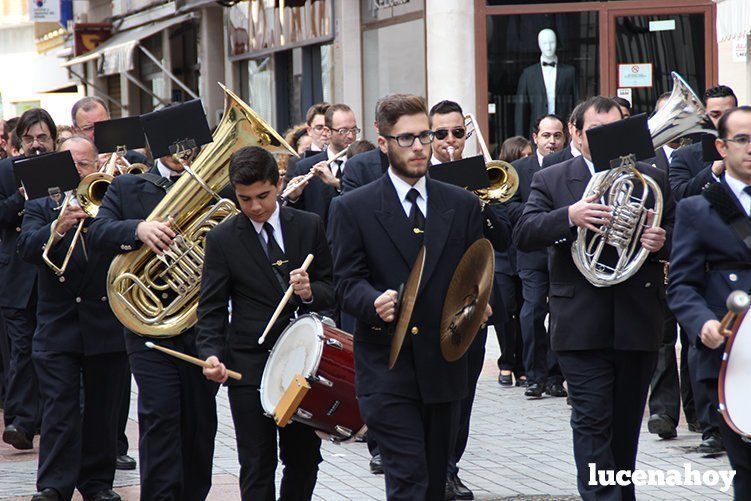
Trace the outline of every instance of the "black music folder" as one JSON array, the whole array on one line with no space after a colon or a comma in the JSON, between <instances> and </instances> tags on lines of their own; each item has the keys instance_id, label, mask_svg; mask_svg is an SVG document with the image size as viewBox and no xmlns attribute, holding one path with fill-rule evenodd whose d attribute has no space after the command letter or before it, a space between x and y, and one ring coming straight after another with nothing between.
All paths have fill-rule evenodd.
<instances>
[{"instance_id":1,"label":"black music folder","mask_svg":"<svg viewBox=\"0 0 751 501\"><path fill-rule=\"evenodd\" d=\"M13 160L13 170L19 185L23 187L29 200L50 196L57 195L76 188L81 179L69 150L30 157L19 157Z\"/></svg>"},{"instance_id":2,"label":"black music folder","mask_svg":"<svg viewBox=\"0 0 751 501\"><path fill-rule=\"evenodd\" d=\"M145 139L140 117L135 116L98 122L94 123L95 131L95 143L100 153L111 153L117 151L118 147L124 147L125 150L131 150L145 147Z\"/></svg>"},{"instance_id":3,"label":"black music folder","mask_svg":"<svg viewBox=\"0 0 751 501\"><path fill-rule=\"evenodd\" d=\"M140 116L140 120L154 158L158 158L173 154L183 150L199 147L212 141L211 133L200 98L180 104L166 107L160 110Z\"/></svg>"},{"instance_id":4,"label":"black music folder","mask_svg":"<svg viewBox=\"0 0 751 501\"><path fill-rule=\"evenodd\" d=\"M655 151L648 126L647 125L647 114L640 114L613 123L593 128L586 131L591 157L596 172L611 170L611 161L617 160L621 157L634 154L637 161L651 158L655 156Z\"/></svg>"},{"instance_id":5,"label":"black music folder","mask_svg":"<svg viewBox=\"0 0 751 501\"><path fill-rule=\"evenodd\" d=\"M705 162L712 162L723 159L716 147L715 141L718 138L714 135L710 134L706 134L701 137L702 147L702 157Z\"/></svg>"},{"instance_id":6,"label":"black music folder","mask_svg":"<svg viewBox=\"0 0 751 501\"><path fill-rule=\"evenodd\" d=\"M486 169L486 165L482 155L479 155L458 160L429 166L429 174L431 178L470 190L475 190L483 188L488 188L490 184Z\"/></svg>"}]
</instances>

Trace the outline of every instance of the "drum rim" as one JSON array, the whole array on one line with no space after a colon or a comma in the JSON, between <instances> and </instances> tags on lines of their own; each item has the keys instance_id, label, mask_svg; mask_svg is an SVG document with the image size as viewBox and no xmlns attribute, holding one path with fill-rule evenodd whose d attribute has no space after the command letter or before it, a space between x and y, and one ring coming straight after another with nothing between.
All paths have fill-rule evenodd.
<instances>
[{"instance_id":1,"label":"drum rim","mask_svg":"<svg viewBox=\"0 0 751 501\"><path fill-rule=\"evenodd\" d=\"M742 324L746 317L747 310L737 317L732 326L731 333L726 342L721 362L718 380L718 396L719 410L729 428L739 435L751 438L751 434L744 433L734 422L727 404L725 392L725 380L727 372L727 368L731 354L733 345Z\"/></svg>"}]
</instances>

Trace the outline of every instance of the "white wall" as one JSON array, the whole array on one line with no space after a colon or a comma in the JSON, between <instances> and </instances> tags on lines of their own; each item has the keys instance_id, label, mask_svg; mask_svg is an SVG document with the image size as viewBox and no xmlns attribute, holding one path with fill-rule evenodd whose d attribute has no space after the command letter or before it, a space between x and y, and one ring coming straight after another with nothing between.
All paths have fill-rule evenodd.
<instances>
[{"instance_id":1,"label":"white wall","mask_svg":"<svg viewBox=\"0 0 751 501\"><path fill-rule=\"evenodd\" d=\"M719 84L728 85L733 89L737 96L740 104L751 104L751 58L747 57L747 61L743 62L737 62L733 60L733 48L736 41L732 39L727 41L719 42L718 47L718 70ZM747 47L751 46L751 37L747 38Z\"/></svg>"}]
</instances>

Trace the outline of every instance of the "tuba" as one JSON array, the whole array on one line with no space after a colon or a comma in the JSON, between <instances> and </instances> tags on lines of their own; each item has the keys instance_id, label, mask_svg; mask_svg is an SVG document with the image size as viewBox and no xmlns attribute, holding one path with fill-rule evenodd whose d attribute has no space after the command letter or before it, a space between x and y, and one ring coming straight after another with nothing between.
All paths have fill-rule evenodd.
<instances>
[{"instance_id":1,"label":"tuba","mask_svg":"<svg viewBox=\"0 0 751 501\"><path fill-rule=\"evenodd\" d=\"M176 237L161 257L146 247L116 257L110 266L107 279L107 292L112 310L125 327L140 335L159 338L172 337L192 327L197 319L197 310L206 232L238 212L233 202L216 194L229 183L228 163L232 154L243 147L256 145L273 152L295 153L282 137L231 91L220 84L225 93L225 110L221 121L213 135L213 141L203 148L197 157L149 216L146 220L171 221ZM213 198L217 202L210 206Z\"/></svg>"},{"instance_id":2,"label":"tuba","mask_svg":"<svg viewBox=\"0 0 751 501\"><path fill-rule=\"evenodd\" d=\"M573 261L585 278L596 287L608 287L627 280L637 272L649 255L649 251L640 246L640 238L645 228L660 226L663 207L663 197L658 182L637 170L634 155L621 158L616 168L594 174L588 184L582 198L599 197L609 191L607 204L613 207L611 222L600 228L600 233L589 236L586 228L577 228L577 238L571 249ZM705 128L706 110L694 92L678 74L673 72L674 87L665 105L649 119L648 125L655 148L659 148L683 135L696 132L717 133L712 129ZM607 245L616 249L615 262L605 263L602 258ZM653 217L649 219L646 201L651 192L654 198Z\"/></svg>"},{"instance_id":3,"label":"tuba","mask_svg":"<svg viewBox=\"0 0 751 501\"><path fill-rule=\"evenodd\" d=\"M515 169L510 163L500 160L492 160L491 156L478 125L476 119L472 113L465 116L465 124L468 130L467 137L469 137L472 133L476 133L478 143L481 149L486 165L486 171L491 185L487 188L479 189L475 191L479 198L485 203L500 203L505 202L511 199L518 189L519 185L519 181L518 174Z\"/></svg>"}]
</instances>

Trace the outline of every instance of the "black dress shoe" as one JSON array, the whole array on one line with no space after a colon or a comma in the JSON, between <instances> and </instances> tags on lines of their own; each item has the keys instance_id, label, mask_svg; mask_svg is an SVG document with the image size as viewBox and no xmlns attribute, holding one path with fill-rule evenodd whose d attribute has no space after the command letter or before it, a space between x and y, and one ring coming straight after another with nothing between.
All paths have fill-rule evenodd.
<instances>
[{"instance_id":1,"label":"black dress shoe","mask_svg":"<svg viewBox=\"0 0 751 501\"><path fill-rule=\"evenodd\" d=\"M561 383L554 383L546 386L546 393L551 396L556 397L566 397L569 395Z\"/></svg>"},{"instance_id":2,"label":"black dress shoe","mask_svg":"<svg viewBox=\"0 0 751 501\"><path fill-rule=\"evenodd\" d=\"M382 465L381 455L376 453L370 460L369 465L371 473L376 474L383 474L384 472Z\"/></svg>"},{"instance_id":3,"label":"black dress shoe","mask_svg":"<svg viewBox=\"0 0 751 501\"><path fill-rule=\"evenodd\" d=\"M512 387L513 385L513 377L511 373L505 375L501 373L498 377L498 383L503 387Z\"/></svg>"},{"instance_id":4,"label":"black dress shoe","mask_svg":"<svg viewBox=\"0 0 751 501\"><path fill-rule=\"evenodd\" d=\"M54 501L61 500L61 498L55 489L50 488L46 488L41 491L35 494L31 499L31 501Z\"/></svg>"},{"instance_id":5,"label":"black dress shoe","mask_svg":"<svg viewBox=\"0 0 751 501\"><path fill-rule=\"evenodd\" d=\"M531 382L526 388L524 395L529 398L541 398L545 390L545 386L543 383Z\"/></svg>"},{"instance_id":6,"label":"black dress shoe","mask_svg":"<svg viewBox=\"0 0 751 501\"><path fill-rule=\"evenodd\" d=\"M653 434L657 434L661 439L672 439L677 437L676 426L672 418L663 414L654 414L649 417L648 424L648 431Z\"/></svg>"},{"instance_id":7,"label":"black dress shoe","mask_svg":"<svg viewBox=\"0 0 751 501\"><path fill-rule=\"evenodd\" d=\"M33 448L33 444L32 439L28 437L24 431L12 424L6 427L3 433L2 438L3 442L7 443L20 450L29 450Z\"/></svg>"},{"instance_id":8,"label":"black dress shoe","mask_svg":"<svg viewBox=\"0 0 751 501\"><path fill-rule=\"evenodd\" d=\"M120 495L115 492L111 489L106 489L96 493L92 496L88 496L84 497L84 501L119 501L122 499Z\"/></svg>"},{"instance_id":9,"label":"black dress shoe","mask_svg":"<svg viewBox=\"0 0 751 501\"><path fill-rule=\"evenodd\" d=\"M455 475L449 475L450 480L453 485L455 499L460 500L474 500L473 492L459 479L458 475L454 474Z\"/></svg>"},{"instance_id":10,"label":"black dress shoe","mask_svg":"<svg viewBox=\"0 0 751 501\"><path fill-rule=\"evenodd\" d=\"M719 435L710 435L708 438L704 439L698 447L698 452L704 454L712 454L719 453L725 451L725 448L721 438Z\"/></svg>"},{"instance_id":11,"label":"black dress shoe","mask_svg":"<svg viewBox=\"0 0 751 501\"><path fill-rule=\"evenodd\" d=\"M457 499L456 497L455 486L452 480L451 475L447 476L445 490L444 501L451 501Z\"/></svg>"},{"instance_id":12,"label":"black dress shoe","mask_svg":"<svg viewBox=\"0 0 751 501\"><path fill-rule=\"evenodd\" d=\"M702 432L701 427L698 423L699 422L689 422L688 425L688 430L691 432L696 433L700 433Z\"/></svg>"},{"instance_id":13,"label":"black dress shoe","mask_svg":"<svg viewBox=\"0 0 751 501\"><path fill-rule=\"evenodd\" d=\"M116 457L116 470L132 470L136 469L136 460L128 455L124 454Z\"/></svg>"},{"instance_id":14,"label":"black dress shoe","mask_svg":"<svg viewBox=\"0 0 751 501\"><path fill-rule=\"evenodd\" d=\"M516 379L515 387L527 387L529 383L526 377L527 376L521 376Z\"/></svg>"}]
</instances>

